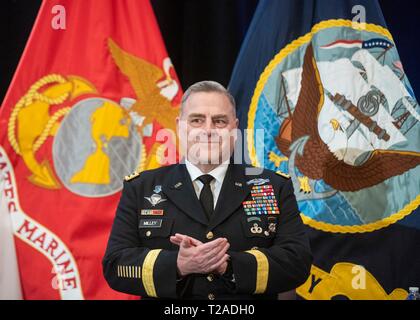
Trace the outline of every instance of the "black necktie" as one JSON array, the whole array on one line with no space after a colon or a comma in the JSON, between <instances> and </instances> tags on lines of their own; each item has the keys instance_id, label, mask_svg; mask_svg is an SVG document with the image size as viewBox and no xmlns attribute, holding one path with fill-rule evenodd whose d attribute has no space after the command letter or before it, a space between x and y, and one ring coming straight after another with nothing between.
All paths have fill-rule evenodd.
<instances>
[{"instance_id":1,"label":"black necktie","mask_svg":"<svg viewBox=\"0 0 420 320\"><path fill-rule=\"evenodd\" d=\"M214 209L214 203L213 196L210 184L213 179L214 179L213 176L207 174L199 177L198 178L203 184L204 185L201 191L199 199L208 218L209 218L209 220L213 213Z\"/></svg>"}]
</instances>

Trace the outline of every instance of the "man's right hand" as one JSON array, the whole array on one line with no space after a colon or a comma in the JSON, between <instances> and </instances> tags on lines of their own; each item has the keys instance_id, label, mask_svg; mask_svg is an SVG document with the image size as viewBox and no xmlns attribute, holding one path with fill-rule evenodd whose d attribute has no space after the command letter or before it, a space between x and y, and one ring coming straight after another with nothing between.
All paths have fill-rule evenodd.
<instances>
[{"instance_id":1,"label":"man's right hand","mask_svg":"<svg viewBox=\"0 0 420 320\"><path fill-rule=\"evenodd\" d=\"M177 236L171 237L171 242L180 245L177 261L178 273L182 276L195 273L205 274L219 270L227 261L229 257L226 253L230 245L225 238L219 238L204 244L193 238L186 236L181 236Z\"/></svg>"}]
</instances>

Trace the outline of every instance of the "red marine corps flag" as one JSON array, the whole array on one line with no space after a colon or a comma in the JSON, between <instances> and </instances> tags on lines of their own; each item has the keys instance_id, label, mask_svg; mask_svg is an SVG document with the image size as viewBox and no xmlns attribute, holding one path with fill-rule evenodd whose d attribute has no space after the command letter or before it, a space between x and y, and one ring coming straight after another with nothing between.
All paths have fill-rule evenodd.
<instances>
[{"instance_id":1,"label":"red marine corps flag","mask_svg":"<svg viewBox=\"0 0 420 320\"><path fill-rule=\"evenodd\" d=\"M8 217L12 229L22 295L23 299L121 299L134 297L118 293L109 288L103 277L101 263L122 186L123 177L136 170L140 171L166 164L168 146L175 146L175 121L182 93L174 69L168 56L149 0L99 1L45 0L42 5L23 55L0 110L0 217ZM0 267L13 260L14 250L6 248L3 242L0 257ZM7 275L3 274L0 285L5 298L10 287L4 283Z\"/></svg>"}]
</instances>

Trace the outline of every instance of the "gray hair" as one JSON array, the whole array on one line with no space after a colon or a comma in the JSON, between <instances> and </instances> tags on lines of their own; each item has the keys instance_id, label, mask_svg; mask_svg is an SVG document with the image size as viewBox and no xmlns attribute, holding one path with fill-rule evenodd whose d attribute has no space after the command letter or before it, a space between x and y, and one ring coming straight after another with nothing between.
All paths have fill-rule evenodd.
<instances>
[{"instance_id":1,"label":"gray hair","mask_svg":"<svg viewBox=\"0 0 420 320\"><path fill-rule=\"evenodd\" d=\"M230 93L224 86L219 83L214 81L207 80L205 81L197 82L190 86L184 93L181 100L181 108L180 113L182 114L185 107L186 102L191 95L191 94L201 92L216 92L220 93L224 95L228 98L232 108L234 116L236 116L236 104L234 98Z\"/></svg>"}]
</instances>

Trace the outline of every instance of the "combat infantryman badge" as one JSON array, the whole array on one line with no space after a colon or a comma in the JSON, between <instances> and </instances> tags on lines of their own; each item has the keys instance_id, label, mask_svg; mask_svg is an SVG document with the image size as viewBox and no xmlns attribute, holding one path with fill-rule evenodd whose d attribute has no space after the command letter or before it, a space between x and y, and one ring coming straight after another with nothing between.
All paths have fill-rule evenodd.
<instances>
[{"instance_id":1,"label":"combat infantryman badge","mask_svg":"<svg viewBox=\"0 0 420 320\"><path fill-rule=\"evenodd\" d=\"M268 179L257 178L247 181L248 186L249 185L253 184L254 185L262 185L269 182L270 180Z\"/></svg>"}]
</instances>

